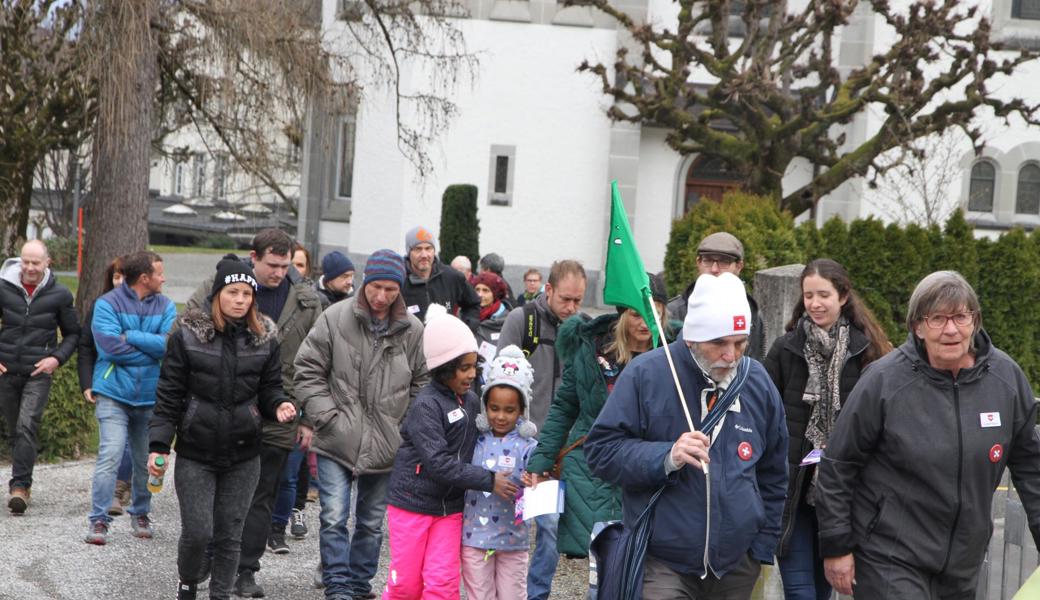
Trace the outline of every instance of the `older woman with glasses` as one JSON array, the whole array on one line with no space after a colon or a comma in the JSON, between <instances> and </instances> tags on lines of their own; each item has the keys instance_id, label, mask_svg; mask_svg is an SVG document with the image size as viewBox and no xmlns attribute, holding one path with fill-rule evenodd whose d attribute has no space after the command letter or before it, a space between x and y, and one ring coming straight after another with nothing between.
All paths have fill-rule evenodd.
<instances>
[{"instance_id":1,"label":"older woman with glasses","mask_svg":"<svg viewBox=\"0 0 1040 600\"><path fill-rule=\"evenodd\" d=\"M978 576L992 530L990 505L1006 466L1025 506L1034 540L1040 542L1040 437L1035 429L1037 410L1033 392L1020 366L995 346L983 328L978 295L959 273L944 270L925 277L914 290L908 306L908 341L867 368L842 409L819 467L817 509L826 577L838 592L864 599L974 599Z\"/></svg>"}]
</instances>

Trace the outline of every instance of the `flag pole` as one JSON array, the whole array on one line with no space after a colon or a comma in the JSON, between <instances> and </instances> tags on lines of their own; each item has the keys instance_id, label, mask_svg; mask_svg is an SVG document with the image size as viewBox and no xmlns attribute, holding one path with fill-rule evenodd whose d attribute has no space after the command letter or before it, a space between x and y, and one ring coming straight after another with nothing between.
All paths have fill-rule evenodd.
<instances>
[{"instance_id":1,"label":"flag pole","mask_svg":"<svg viewBox=\"0 0 1040 600\"><path fill-rule=\"evenodd\" d=\"M659 338L662 342L675 387L690 431L696 431L692 419L685 397L678 378L677 373L667 340L659 317L656 309L651 302L652 309L651 311L654 317L655 324L658 330ZM708 473L708 467L707 463L702 462L702 471L707 477Z\"/></svg>"}]
</instances>

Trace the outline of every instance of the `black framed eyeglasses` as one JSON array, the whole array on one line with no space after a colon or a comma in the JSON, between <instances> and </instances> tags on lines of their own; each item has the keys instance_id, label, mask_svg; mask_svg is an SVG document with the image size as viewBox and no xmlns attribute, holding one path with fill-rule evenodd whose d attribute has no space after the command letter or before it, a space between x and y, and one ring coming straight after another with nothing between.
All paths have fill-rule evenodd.
<instances>
[{"instance_id":1,"label":"black framed eyeglasses","mask_svg":"<svg viewBox=\"0 0 1040 600\"><path fill-rule=\"evenodd\" d=\"M721 268L727 268L733 265L737 260L731 256L718 254L701 254L696 258L702 263L710 266L716 264Z\"/></svg>"}]
</instances>

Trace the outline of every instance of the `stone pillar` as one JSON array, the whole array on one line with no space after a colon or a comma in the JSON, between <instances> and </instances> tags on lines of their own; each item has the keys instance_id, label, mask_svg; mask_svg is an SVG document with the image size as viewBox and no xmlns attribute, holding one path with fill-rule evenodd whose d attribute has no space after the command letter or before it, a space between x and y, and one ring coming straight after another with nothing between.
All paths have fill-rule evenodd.
<instances>
[{"instance_id":1,"label":"stone pillar","mask_svg":"<svg viewBox=\"0 0 1040 600\"><path fill-rule=\"evenodd\" d=\"M759 313L765 326L766 338L765 350L767 353L774 341L785 333L784 328L792 313L796 303L801 301L800 275L805 266L800 264L792 264L757 271L754 278L754 295L759 307Z\"/></svg>"}]
</instances>

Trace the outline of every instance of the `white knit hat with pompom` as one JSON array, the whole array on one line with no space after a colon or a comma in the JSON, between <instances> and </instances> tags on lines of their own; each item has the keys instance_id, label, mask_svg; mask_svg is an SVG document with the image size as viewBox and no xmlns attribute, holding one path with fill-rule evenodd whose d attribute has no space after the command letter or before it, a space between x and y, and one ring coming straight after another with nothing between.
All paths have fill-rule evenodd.
<instances>
[{"instance_id":1,"label":"white knit hat with pompom","mask_svg":"<svg viewBox=\"0 0 1040 600\"><path fill-rule=\"evenodd\" d=\"M486 403L489 390L498 386L507 386L516 389L521 395L524 405L524 415L518 424L520 437L531 438L537 434L537 427L530 419L530 407L531 391L534 375L533 369L520 348L515 345L510 345L501 349L495 359L491 362L488 379L483 388L481 402L481 413L476 419L477 428L483 432L489 431L490 427L486 415Z\"/></svg>"}]
</instances>

